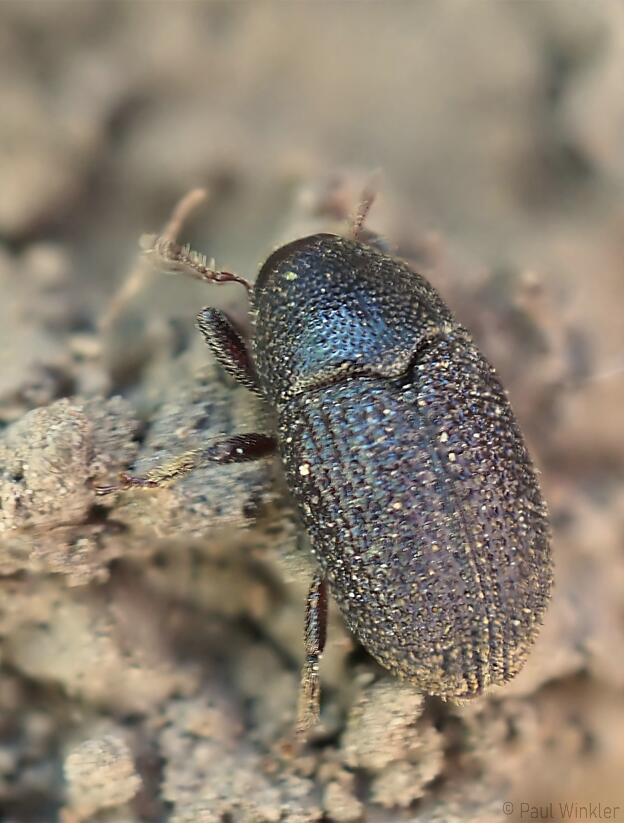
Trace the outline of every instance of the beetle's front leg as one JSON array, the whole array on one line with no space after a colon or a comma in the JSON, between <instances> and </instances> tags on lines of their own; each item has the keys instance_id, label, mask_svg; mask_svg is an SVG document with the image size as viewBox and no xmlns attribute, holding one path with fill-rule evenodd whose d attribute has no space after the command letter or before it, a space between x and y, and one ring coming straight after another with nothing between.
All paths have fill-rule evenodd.
<instances>
[{"instance_id":1,"label":"beetle's front leg","mask_svg":"<svg viewBox=\"0 0 624 823\"><path fill-rule=\"evenodd\" d=\"M150 471L144 476L135 476L125 473L121 475L117 484L96 486L95 490L97 495L102 496L116 492L136 488L155 488L165 486L170 482L206 464L222 464L243 462L259 459L273 453L276 447L275 439L269 435L251 433L231 436L216 442L203 449L190 450L164 465Z\"/></svg>"},{"instance_id":2,"label":"beetle's front leg","mask_svg":"<svg viewBox=\"0 0 624 823\"><path fill-rule=\"evenodd\" d=\"M242 336L235 327L230 318L222 311L212 307L205 307L197 316L196 324L204 337L215 358L222 368L239 383L245 386L256 393L261 393L250 353Z\"/></svg>"},{"instance_id":3,"label":"beetle's front leg","mask_svg":"<svg viewBox=\"0 0 624 823\"><path fill-rule=\"evenodd\" d=\"M308 730L318 722L320 711L320 690L319 661L325 647L327 627L327 583L321 573L317 573L314 578L309 591L306 604L305 633L305 648L306 658L301 674L296 730L296 734L300 738L305 735Z\"/></svg>"}]
</instances>

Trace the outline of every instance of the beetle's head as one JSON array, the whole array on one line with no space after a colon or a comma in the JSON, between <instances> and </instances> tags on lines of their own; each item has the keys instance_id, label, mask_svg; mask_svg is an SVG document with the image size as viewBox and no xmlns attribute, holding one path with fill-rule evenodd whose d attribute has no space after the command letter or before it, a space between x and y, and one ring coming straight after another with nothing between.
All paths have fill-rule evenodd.
<instances>
[{"instance_id":1,"label":"beetle's head","mask_svg":"<svg viewBox=\"0 0 624 823\"><path fill-rule=\"evenodd\" d=\"M293 242L276 250L261 267L253 292L255 323L254 349L256 366L265 394L274 402L313 388L360 374L377 374L394 378L405 372L422 340L432 329L452 320L450 313L431 286L402 262L360 242L329 234L316 234Z\"/></svg>"}]
</instances>

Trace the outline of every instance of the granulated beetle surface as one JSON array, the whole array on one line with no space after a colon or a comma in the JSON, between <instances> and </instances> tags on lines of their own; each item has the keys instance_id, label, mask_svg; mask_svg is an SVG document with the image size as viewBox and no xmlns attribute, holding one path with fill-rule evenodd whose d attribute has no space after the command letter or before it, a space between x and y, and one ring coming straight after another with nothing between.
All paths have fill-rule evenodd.
<instances>
[{"instance_id":1,"label":"granulated beetle surface","mask_svg":"<svg viewBox=\"0 0 624 823\"><path fill-rule=\"evenodd\" d=\"M136 486L161 486L204 461L228 462L259 458L277 449L319 568L306 605L306 659L302 676L298 728L302 732L317 720L319 699L318 662L325 640L327 585L348 625L367 651L391 672L413 683L422 693L465 699L510 679L519 671L534 639L549 598L552 577L547 516L534 469L507 398L495 372L431 285L404 263L359 240L319 233L279 248L265 261L253 286L234 274L214 271L203 258L162 238L150 249L173 270L187 271L209 282L240 282L249 288L254 329L251 352L224 312L209 307L201 312L197 322L215 356L227 372L264 397L275 414L274 432L230 437L140 478L124 475L118 485L98 488L100 494Z\"/></svg>"}]
</instances>

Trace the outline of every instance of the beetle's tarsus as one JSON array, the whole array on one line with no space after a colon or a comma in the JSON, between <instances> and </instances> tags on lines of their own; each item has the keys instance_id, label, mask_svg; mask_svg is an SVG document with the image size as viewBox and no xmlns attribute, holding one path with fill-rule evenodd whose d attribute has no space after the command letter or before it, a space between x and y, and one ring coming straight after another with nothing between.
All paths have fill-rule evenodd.
<instances>
[{"instance_id":1,"label":"beetle's tarsus","mask_svg":"<svg viewBox=\"0 0 624 823\"><path fill-rule=\"evenodd\" d=\"M94 487L94 489L96 496L106 496L114 493L120 490L120 486L117 484L111 484L107 485L98 485Z\"/></svg>"},{"instance_id":2,"label":"beetle's tarsus","mask_svg":"<svg viewBox=\"0 0 624 823\"><path fill-rule=\"evenodd\" d=\"M320 692L319 655L313 655L308 658L302 667L295 734L298 740L304 739L309 731L318 723L320 715Z\"/></svg>"},{"instance_id":3,"label":"beetle's tarsus","mask_svg":"<svg viewBox=\"0 0 624 823\"><path fill-rule=\"evenodd\" d=\"M95 495L102 496L135 488L144 489L160 488L208 463L215 464L237 463L255 460L272 454L276 447L274 438L269 435L254 433L247 433L231 436L215 442L204 449L189 450L170 461L150 471L144 476L138 476L125 473L120 474L117 484L95 486Z\"/></svg>"},{"instance_id":4,"label":"beetle's tarsus","mask_svg":"<svg viewBox=\"0 0 624 823\"><path fill-rule=\"evenodd\" d=\"M97 496L104 496L121 491L125 491L132 488L153 488L158 486L159 482L150 476L144 477L136 476L125 473L120 473L117 484L103 485L99 485L95 487L95 492Z\"/></svg>"},{"instance_id":5,"label":"beetle's tarsus","mask_svg":"<svg viewBox=\"0 0 624 823\"><path fill-rule=\"evenodd\" d=\"M296 736L300 741L313 726L317 724L320 716L320 687L319 662L325 646L327 623L327 584L321 574L317 573L314 578L309 591L306 604L305 633L304 631L306 658L301 674L296 727Z\"/></svg>"}]
</instances>

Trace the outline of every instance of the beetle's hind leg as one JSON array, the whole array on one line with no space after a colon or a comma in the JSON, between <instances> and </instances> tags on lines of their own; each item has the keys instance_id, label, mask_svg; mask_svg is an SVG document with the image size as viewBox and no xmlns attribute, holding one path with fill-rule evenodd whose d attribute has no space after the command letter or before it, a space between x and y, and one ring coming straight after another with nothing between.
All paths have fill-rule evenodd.
<instances>
[{"instance_id":1,"label":"beetle's hind leg","mask_svg":"<svg viewBox=\"0 0 624 823\"><path fill-rule=\"evenodd\" d=\"M273 453L276 447L275 439L269 435L250 433L231 436L215 442L205 448L188 451L171 461L149 472L144 476L136 476L123 473L116 484L95 487L96 494L101 496L134 488L142 488L146 489L162 487L205 464L221 464L245 462L262 458Z\"/></svg>"},{"instance_id":2,"label":"beetle's hind leg","mask_svg":"<svg viewBox=\"0 0 624 823\"><path fill-rule=\"evenodd\" d=\"M213 307L205 307L197 316L196 324L220 366L240 384L257 393L261 393L249 350L242 336L226 313Z\"/></svg>"},{"instance_id":3,"label":"beetle's hind leg","mask_svg":"<svg viewBox=\"0 0 624 823\"><path fill-rule=\"evenodd\" d=\"M321 573L317 573L314 578L309 591L306 604L305 633L304 632L306 657L301 674L296 729L296 733L299 738L305 736L306 732L317 723L320 715L320 688L319 661L325 647L327 627L327 583Z\"/></svg>"}]
</instances>

